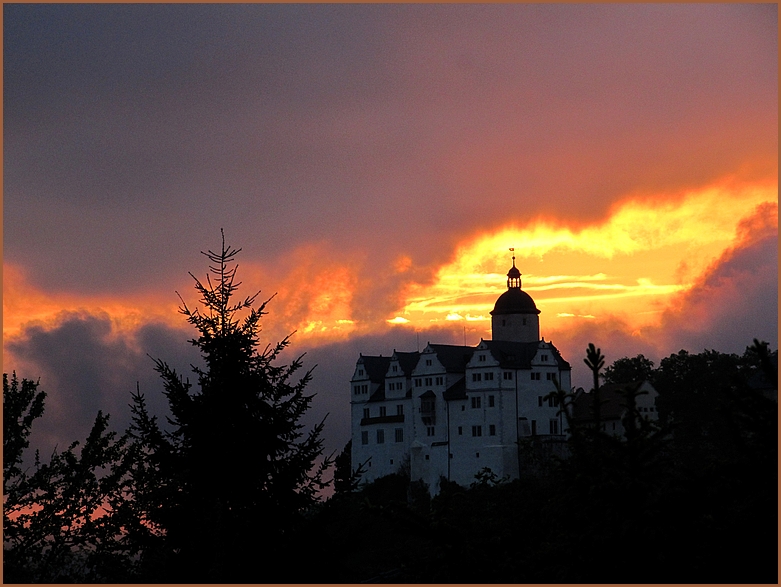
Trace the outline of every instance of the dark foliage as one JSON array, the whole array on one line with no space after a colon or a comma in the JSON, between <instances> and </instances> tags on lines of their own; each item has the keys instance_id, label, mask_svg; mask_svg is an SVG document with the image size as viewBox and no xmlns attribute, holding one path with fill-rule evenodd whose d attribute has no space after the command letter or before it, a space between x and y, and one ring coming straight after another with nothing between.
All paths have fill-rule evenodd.
<instances>
[{"instance_id":1,"label":"dark foliage","mask_svg":"<svg viewBox=\"0 0 781 587\"><path fill-rule=\"evenodd\" d=\"M289 343L288 339L258 352L260 323L266 304L254 309L255 295L236 301L236 266L229 266L239 251L224 245L219 252L205 253L212 265L205 282L194 279L204 309L190 309L183 301L181 311L199 333L191 342L201 350L207 367L196 370L198 391L162 361L156 360L171 410L170 432L163 432L139 390L132 397L132 426L121 438L108 429L109 417L99 413L86 443L75 442L63 452L54 451L47 464L36 455L33 471L21 468L33 421L42 415L45 395L32 381L4 378L4 580L14 582L277 582L290 580L289 552L299 539L326 483L323 476L331 461L322 457L322 422L306 434L299 421L313 399L304 393L312 372L301 373L301 357L288 366L275 363Z\"/></svg>"},{"instance_id":2,"label":"dark foliage","mask_svg":"<svg viewBox=\"0 0 781 587\"><path fill-rule=\"evenodd\" d=\"M323 422L304 435L299 420L309 407L313 396L304 394L312 371L295 380L302 366L301 357L289 365L277 366L276 360L289 343L288 339L258 352L260 323L268 301L254 308L256 295L235 301L237 266L229 267L240 250L224 245L219 252L208 251L211 275L203 282L193 276L204 309L191 309L184 301L180 309L200 335L191 341L201 352L207 368L195 369L199 391L159 359L155 365L162 378L172 414L170 434L161 432L155 419L149 416L140 393L134 399L131 447L140 458L133 471L137 504L152 527L160 530L159 537L145 537L158 543L149 559L149 578L156 581L267 582L285 580L288 543L304 519L301 515L317 501L318 492L326 485L323 476L331 461L321 458Z\"/></svg>"},{"instance_id":3,"label":"dark foliage","mask_svg":"<svg viewBox=\"0 0 781 587\"><path fill-rule=\"evenodd\" d=\"M608 435L595 425L581 426L569 416L573 395L560 388L554 392L570 432L566 455L546 453L534 443L518 444L525 473L511 482L484 468L468 489L442 479L435 497L401 465L398 473L358 486L360 472L350 470L350 443L337 459L336 493L324 504L315 499L328 459L319 465L321 424L306 436L297 422L312 398L303 394L310 373L291 383L301 361L280 368L271 364L288 342L256 352L259 320L265 306L252 310L253 297L231 305L235 271L226 266L237 252L224 246L219 254L209 253L219 283L195 281L206 311L181 309L201 335L192 342L203 351L207 367L197 371L199 392L161 361L157 362L171 407L173 432L163 432L138 391L133 397L133 425L124 437L108 430L108 417L99 413L89 437L25 471L23 457L33 421L42 415L45 395L34 382L4 377L4 578L6 582L84 582L525 583L777 583L777 378L777 354L757 340L742 356L705 351L696 355L683 351L663 359L656 370L643 356L619 359L604 371L615 384L645 374L659 392L660 421L649 421L637 410L637 386L624 388L624 439ZM605 356L592 344L586 353L597 387Z\"/></svg>"},{"instance_id":4,"label":"dark foliage","mask_svg":"<svg viewBox=\"0 0 781 587\"><path fill-rule=\"evenodd\" d=\"M85 444L74 442L63 452L54 451L48 463L42 464L37 453L32 471L22 469L23 456L33 421L43 414L45 392L37 392L38 384L27 380L18 381L14 373L10 383L4 373L3 384L4 438L3 519L4 582L88 582L127 581L133 576L135 548L126 538L126 492L128 487L126 439L108 430L109 417L99 412Z\"/></svg>"},{"instance_id":5,"label":"dark foliage","mask_svg":"<svg viewBox=\"0 0 781 587\"><path fill-rule=\"evenodd\" d=\"M313 519L313 533L324 537L318 559L335 573L326 580L342 582L446 583L777 583L777 402L754 390L750 382L758 371L772 369L778 358L758 343L741 357L706 351L698 355L680 353L663 360L659 368L647 373L669 405L661 422L648 421L637 409L635 387L628 386L624 394L626 438L620 440L591 426L583 430L565 414L571 429L568 458L551 457L517 480L504 483L488 470L480 471L469 489L442 480L439 494L431 500L412 499L411 482L396 474L329 500ZM649 364L643 357L620 360L610 372L637 379L638 366L645 372ZM590 344L588 361L598 376L604 359L597 348ZM563 409L570 405L572 395L563 390L555 392ZM711 404L700 413L693 405L701 400ZM694 465L691 454L708 457ZM520 446L531 455L535 446Z\"/></svg>"},{"instance_id":6,"label":"dark foliage","mask_svg":"<svg viewBox=\"0 0 781 587\"><path fill-rule=\"evenodd\" d=\"M649 379L654 368L654 362L640 354L632 358L625 357L617 360L604 370L603 377L605 383L628 383L636 381L644 381Z\"/></svg>"}]
</instances>

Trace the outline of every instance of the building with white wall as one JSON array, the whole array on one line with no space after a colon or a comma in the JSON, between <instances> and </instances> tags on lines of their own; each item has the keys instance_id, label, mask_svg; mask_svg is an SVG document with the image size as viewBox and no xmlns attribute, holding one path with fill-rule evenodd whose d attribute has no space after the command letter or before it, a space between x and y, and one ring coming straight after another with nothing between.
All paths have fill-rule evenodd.
<instances>
[{"instance_id":1,"label":"building with white wall","mask_svg":"<svg viewBox=\"0 0 781 587\"><path fill-rule=\"evenodd\" d=\"M425 482L433 493L438 492L440 477L466 486L474 481L476 473L487 467L500 477L518 478L520 468L518 439L534 436L564 439L564 421L554 400L546 397L554 389L557 380L565 391L570 389L570 367L552 343L540 338L539 311L530 295L521 289L521 275L514 263L508 273L507 290L497 300L492 313L492 340L483 340L476 346L427 344L421 352L394 352L390 357L360 355L351 382L352 432L352 470L364 464L363 481L369 481L396 472L408 461L412 479Z\"/></svg>"}]
</instances>

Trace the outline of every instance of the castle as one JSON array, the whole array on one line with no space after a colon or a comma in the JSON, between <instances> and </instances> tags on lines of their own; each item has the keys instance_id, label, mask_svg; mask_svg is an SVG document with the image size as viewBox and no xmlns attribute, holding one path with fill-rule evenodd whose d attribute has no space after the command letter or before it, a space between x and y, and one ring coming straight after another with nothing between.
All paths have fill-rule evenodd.
<instances>
[{"instance_id":1,"label":"castle","mask_svg":"<svg viewBox=\"0 0 781 587\"><path fill-rule=\"evenodd\" d=\"M521 469L518 440L525 437L540 436L556 440L565 438L564 421L555 400L545 397L554 390L556 379L564 390L570 390L571 368L552 343L540 338L539 311L530 295L521 289L521 275L513 257L512 266L507 275L507 291L499 296L491 313L493 340L483 340L476 346L429 344L420 352L395 352L389 357L360 355L351 382L352 470L365 463L362 480L367 482L398 471L409 463L410 479L425 482L432 493L438 492L441 477L468 487L478 472L487 467L499 477L517 478Z\"/></svg>"}]
</instances>

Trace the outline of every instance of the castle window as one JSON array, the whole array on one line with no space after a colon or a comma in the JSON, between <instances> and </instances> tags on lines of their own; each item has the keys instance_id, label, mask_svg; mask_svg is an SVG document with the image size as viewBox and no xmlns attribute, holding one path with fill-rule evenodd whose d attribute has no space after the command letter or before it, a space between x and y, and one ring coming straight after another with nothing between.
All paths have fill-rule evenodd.
<instances>
[{"instance_id":1,"label":"castle window","mask_svg":"<svg viewBox=\"0 0 781 587\"><path fill-rule=\"evenodd\" d=\"M403 442L403 429L401 428L396 428L395 431L395 443L399 443Z\"/></svg>"},{"instance_id":2,"label":"castle window","mask_svg":"<svg viewBox=\"0 0 781 587\"><path fill-rule=\"evenodd\" d=\"M481 437L482 435L482 426L478 425L476 426L472 426L472 436L475 437Z\"/></svg>"},{"instance_id":3,"label":"castle window","mask_svg":"<svg viewBox=\"0 0 781 587\"><path fill-rule=\"evenodd\" d=\"M358 374L359 376L363 376L364 375L364 371L361 369L362 370L358 370Z\"/></svg>"},{"instance_id":4,"label":"castle window","mask_svg":"<svg viewBox=\"0 0 781 587\"><path fill-rule=\"evenodd\" d=\"M377 444L384 444L384 430L380 429L376 431Z\"/></svg>"},{"instance_id":5,"label":"castle window","mask_svg":"<svg viewBox=\"0 0 781 587\"><path fill-rule=\"evenodd\" d=\"M361 434L361 441L362 445L368 445L369 443L369 435L368 431L362 431Z\"/></svg>"},{"instance_id":6,"label":"castle window","mask_svg":"<svg viewBox=\"0 0 781 587\"><path fill-rule=\"evenodd\" d=\"M463 430L461 426L459 426L457 430L458 430L458 435L462 435L463 434Z\"/></svg>"},{"instance_id":7,"label":"castle window","mask_svg":"<svg viewBox=\"0 0 781 587\"><path fill-rule=\"evenodd\" d=\"M360 387L361 386L358 385L354 386L354 394L360 394Z\"/></svg>"},{"instance_id":8,"label":"castle window","mask_svg":"<svg viewBox=\"0 0 781 587\"><path fill-rule=\"evenodd\" d=\"M428 377L429 378L425 378L425 385L427 386L431 386L432 384L432 378Z\"/></svg>"},{"instance_id":9,"label":"castle window","mask_svg":"<svg viewBox=\"0 0 781 587\"><path fill-rule=\"evenodd\" d=\"M502 321L502 326L506 326L506 321L504 318Z\"/></svg>"},{"instance_id":10,"label":"castle window","mask_svg":"<svg viewBox=\"0 0 781 587\"><path fill-rule=\"evenodd\" d=\"M543 396L538 396L538 407L542 407L543 405Z\"/></svg>"},{"instance_id":11,"label":"castle window","mask_svg":"<svg viewBox=\"0 0 781 587\"><path fill-rule=\"evenodd\" d=\"M365 384L361 386L361 391L364 395L365 394L368 392L368 384Z\"/></svg>"},{"instance_id":12,"label":"castle window","mask_svg":"<svg viewBox=\"0 0 781 587\"><path fill-rule=\"evenodd\" d=\"M546 373L546 380L553 380L554 373Z\"/></svg>"},{"instance_id":13,"label":"castle window","mask_svg":"<svg viewBox=\"0 0 781 587\"><path fill-rule=\"evenodd\" d=\"M495 396L491 395L489 395L488 398L488 406L491 407L495 407Z\"/></svg>"},{"instance_id":14,"label":"castle window","mask_svg":"<svg viewBox=\"0 0 781 587\"><path fill-rule=\"evenodd\" d=\"M481 408L481 396L471 397L471 407L474 409Z\"/></svg>"},{"instance_id":15,"label":"castle window","mask_svg":"<svg viewBox=\"0 0 781 587\"><path fill-rule=\"evenodd\" d=\"M436 377L436 385L443 385L444 383L444 377L442 376L438 376L440 377Z\"/></svg>"},{"instance_id":16,"label":"castle window","mask_svg":"<svg viewBox=\"0 0 781 587\"><path fill-rule=\"evenodd\" d=\"M472 381L474 382L478 382L482 380L482 374L480 373L473 373L472 376Z\"/></svg>"},{"instance_id":17,"label":"castle window","mask_svg":"<svg viewBox=\"0 0 781 587\"><path fill-rule=\"evenodd\" d=\"M482 355L479 355L478 360L481 362L485 362L486 360L486 356L484 354L480 354Z\"/></svg>"},{"instance_id":18,"label":"castle window","mask_svg":"<svg viewBox=\"0 0 781 587\"><path fill-rule=\"evenodd\" d=\"M431 359L427 359L426 362L426 366L430 366L432 365L432 361Z\"/></svg>"},{"instance_id":19,"label":"castle window","mask_svg":"<svg viewBox=\"0 0 781 587\"><path fill-rule=\"evenodd\" d=\"M398 369L396 365L393 365L392 368L392 372L397 372Z\"/></svg>"},{"instance_id":20,"label":"castle window","mask_svg":"<svg viewBox=\"0 0 781 587\"><path fill-rule=\"evenodd\" d=\"M550 434L555 435L553 434L558 434L558 420L552 419L550 421Z\"/></svg>"},{"instance_id":21,"label":"castle window","mask_svg":"<svg viewBox=\"0 0 781 587\"><path fill-rule=\"evenodd\" d=\"M367 418L367 420L370 416L370 409L368 408L364 408L363 411L363 418Z\"/></svg>"},{"instance_id":22,"label":"castle window","mask_svg":"<svg viewBox=\"0 0 781 587\"><path fill-rule=\"evenodd\" d=\"M415 386L418 387L422 387L422 379L418 378L416 378L415 381Z\"/></svg>"},{"instance_id":23,"label":"castle window","mask_svg":"<svg viewBox=\"0 0 781 587\"><path fill-rule=\"evenodd\" d=\"M428 427L427 428L427 436L430 437L435 436L435 427L431 426L430 426Z\"/></svg>"},{"instance_id":24,"label":"castle window","mask_svg":"<svg viewBox=\"0 0 781 587\"><path fill-rule=\"evenodd\" d=\"M381 406L379 409L380 415L380 417L385 417L387 411L385 406Z\"/></svg>"},{"instance_id":25,"label":"castle window","mask_svg":"<svg viewBox=\"0 0 781 587\"><path fill-rule=\"evenodd\" d=\"M393 459L390 459L390 465L393 465L394 462Z\"/></svg>"},{"instance_id":26,"label":"castle window","mask_svg":"<svg viewBox=\"0 0 781 587\"><path fill-rule=\"evenodd\" d=\"M489 372L485 373L485 379L486 381L490 381L494 380L494 373L492 372Z\"/></svg>"},{"instance_id":27,"label":"castle window","mask_svg":"<svg viewBox=\"0 0 781 587\"><path fill-rule=\"evenodd\" d=\"M477 458L481 457L480 456L480 453L478 452L475 453L476 457Z\"/></svg>"},{"instance_id":28,"label":"castle window","mask_svg":"<svg viewBox=\"0 0 781 587\"><path fill-rule=\"evenodd\" d=\"M542 356L541 354L541 361L545 362L548 361L548 356L547 354L543 354Z\"/></svg>"},{"instance_id":29,"label":"castle window","mask_svg":"<svg viewBox=\"0 0 781 587\"><path fill-rule=\"evenodd\" d=\"M522 324L525 326L527 323L527 319L525 318L522 319Z\"/></svg>"},{"instance_id":30,"label":"castle window","mask_svg":"<svg viewBox=\"0 0 781 587\"><path fill-rule=\"evenodd\" d=\"M491 436L495 436L496 434L496 427L494 424L490 424L492 425L489 425L489 435Z\"/></svg>"},{"instance_id":31,"label":"castle window","mask_svg":"<svg viewBox=\"0 0 781 587\"><path fill-rule=\"evenodd\" d=\"M513 373L509 371L505 371L504 373L503 371L503 379L506 380L512 380L513 378Z\"/></svg>"},{"instance_id":32,"label":"castle window","mask_svg":"<svg viewBox=\"0 0 781 587\"><path fill-rule=\"evenodd\" d=\"M400 404L396 406L396 414L399 415L403 415L404 411L404 406L401 404Z\"/></svg>"},{"instance_id":33,"label":"castle window","mask_svg":"<svg viewBox=\"0 0 781 587\"><path fill-rule=\"evenodd\" d=\"M541 379L541 375L539 372L535 373L533 372L529 375L531 376L531 380L539 380Z\"/></svg>"}]
</instances>

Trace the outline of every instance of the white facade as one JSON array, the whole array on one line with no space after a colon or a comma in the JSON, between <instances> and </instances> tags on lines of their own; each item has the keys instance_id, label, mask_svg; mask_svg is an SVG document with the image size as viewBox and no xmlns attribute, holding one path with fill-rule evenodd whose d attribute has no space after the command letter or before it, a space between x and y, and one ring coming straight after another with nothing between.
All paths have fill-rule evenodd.
<instances>
[{"instance_id":1,"label":"white facade","mask_svg":"<svg viewBox=\"0 0 781 587\"><path fill-rule=\"evenodd\" d=\"M500 477L516 478L519 474L518 439L532 435L564 438L564 422L554 401L546 399L558 380L563 389L570 390L570 366L551 343L539 338L539 312L530 296L521 290L520 274L514 264L508 275L508 290L500 296L492 313L493 340L482 340L476 347L428 344L422 352L395 352L389 357L360 355L351 382L352 428L352 467L355 471L363 463L365 472L362 478L366 482L396 472L408 462L412 479L425 481L432 493L438 492L440 477L466 486L475 480L475 474L487 466Z\"/></svg>"}]
</instances>

